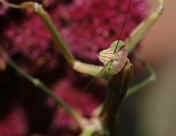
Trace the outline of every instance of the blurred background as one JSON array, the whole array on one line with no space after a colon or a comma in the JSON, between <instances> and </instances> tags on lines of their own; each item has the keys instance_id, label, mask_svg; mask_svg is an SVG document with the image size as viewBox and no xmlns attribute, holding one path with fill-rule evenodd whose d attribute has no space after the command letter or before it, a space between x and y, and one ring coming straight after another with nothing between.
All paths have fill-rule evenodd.
<instances>
[{"instance_id":1,"label":"blurred background","mask_svg":"<svg viewBox=\"0 0 176 136\"><path fill-rule=\"evenodd\" d=\"M123 103L121 107L121 136L161 136L176 135L176 73L176 41L175 34L176 36L175 9L176 1L172 0L165 0L165 10L157 23L151 28L142 41L139 49L139 53L142 58L153 67L157 75L157 80L146 87ZM82 114L86 117L89 117L91 112L103 99L104 95L100 90L103 88L101 83L88 91L84 89L90 79L73 71L54 47L51 38L40 19L32 13L14 9L8 9L7 7L0 5L0 31L1 35L0 40L4 45L12 59L16 61L22 68L34 76L42 80L48 87L52 89L55 94L63 99ZM40 136L58 136L58 134L65 136L71 136L76 135L72 130L75 122L68 117L64 112L56 107L56 103L40 92L29 83L21 77L12 69L7 67L6 71L1 71L0 89L2 90L0 97L0 136L30 136L34 134L40 134ZM111 24L116 30L109 29L109 22L104 16L97 18L96 13L102 15L105 11L101 7L106 9L106 5L101 4L102 1L96 0L96 2L92 1L74 0L46 0L46 8L55 22L61 33L71 47L73 54L78 58L82 60L87 60L88 62L97 64L97 52L101 49L107 47L113 40L117 38L115 34L119 31L116 24ZM129 26L127 33L138 23L142 20L145 15L145 4L139 11L142 9L141 13L135 13L139 20L132 19L133 24ZM149 6L152 12L158 5L158 0L150 0ZM82 8L83 2L90 4L93 12L86 7ZM124 14L117 19L118 26L123 20ZM125 10L125 3L119 11L118 15L121 15L121 11ZM24 0L14 1L16 0L9 0L15 3L19 3ZM93 20L97 26L89 22ZM71 128L71 132L64 128ZM110 0L113 2L118 3L116 0ZM137 2L141 1L143 4L143 0L136 0ZM101 6L97 8L97 2ZM101 28L95 32L97 27ZM121 0L122 3L126 0Z\"/></svg>"},{"instance_id":2,"label":"blurred background","mask_svg":"<svg viewBox=\"0 0 176 136\"><path fill-rule=\"evenodd\" d=\"M176 16L175 11L175 7L176 1L172 0L165 0L165 9L163 14L157 23L153 26L148 34L147 34L142 42L142 46L140 50L140 55L149 63L153 66L156 72L157 76L157 80L144 89L141 90L137 95L130 98L124 105L128 107L132 114L130 115L133 119L137 121L135 130L135 135L140 136L165 136L176 135L176 75L176 44L175 46L176 40L175 36L176 30L176 22L175 20ZM157 6L157 2L153 0L149 1L151 2L152 9ZM121 132L125 132L125 127L128 127L124 122L123 128ZM122 115L124 121L127 120L126 117ZM130 126L135 126L134 124L129 122ZM128 112L125 109L124 114ZM132 136L128 132L127 136L128 135Z\"/></svg>"}]
</instances>

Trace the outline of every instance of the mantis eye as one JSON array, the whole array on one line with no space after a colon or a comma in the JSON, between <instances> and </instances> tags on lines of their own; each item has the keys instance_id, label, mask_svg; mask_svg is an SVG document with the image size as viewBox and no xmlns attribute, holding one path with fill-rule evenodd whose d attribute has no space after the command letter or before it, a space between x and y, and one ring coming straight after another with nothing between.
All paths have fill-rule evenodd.
<instances>
[{"instance_id":1,"label":"mantis eye","mask_svg":"<svg viewBox=\"0 0 176 136\"><path fill-rule=\"evenodd\" d=\"M113 49L114 53L117 52L125 46L125 43L121 40L117 40L113 42L110 47L111 48Z\"/></svg>"},{"instance_id":2,"label":"mantis eye","mask_svg":"<svg viewBox=\"0 0 176 136\"><path fill-rule=\"evenodd\" d=\"M111 47L100 52L98 58L99 56L99 60L105 65L106 69L106 70L109 74L113 75L119 72L120 70L121 72L121 70L126 63L128 59L127 57L128 55L127 49L124 47L126 47L125 44L122 44L122 41L120 45L119 43L120 47L119 45L116 52L113 51L115 50ZM117 42L117 41L116 41L112 44L115 44L115 42L117 47Z\"/></svg>"}]
</instances>

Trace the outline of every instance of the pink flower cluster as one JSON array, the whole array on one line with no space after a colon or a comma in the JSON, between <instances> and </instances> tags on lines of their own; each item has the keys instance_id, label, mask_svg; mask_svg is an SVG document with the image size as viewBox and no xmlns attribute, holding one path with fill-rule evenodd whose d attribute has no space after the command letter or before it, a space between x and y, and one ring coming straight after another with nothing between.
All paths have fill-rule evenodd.
<instances>
[{"instance_id":1,"label":"pink flower cluster","mask_svg":"<svg viewBox=\"0 0 176 136\"><path fill-rule=\"evenodd\" d=\"M77 88L74 86L72 81L68 79L63 79L62 81L58 82L55 83L52 88L53 88L53 91L56 95L57 96L63 100L72 107L72 108L85 117L89 117L94 109L99 105L100 101L96 99L95 94L94 96L91 92L87 92L86 94L85 90L78 88ZM58 127L64 129L64 128L68 128L73 131L74 130L79 130L79 126L78 125L73 118L61 108L57 108L54 114L54 117L49 129L49 134L51 131L53 135L58 128ZM56 105L56 101L55 103L52 99L49 99L49 105L54 106L52 105ZM67 131L66 133L68 133ZM68 132L68 129L67 130Z\"/></svg>"},{"instance_id":2,"label":"pink flower cluster","mask_svg":"<svg viewBox=\"0 0 176 136\"><path fill-rule=\"evenodd\" d=\"M87 78L73 71L66 63L55 46L51 36L38 16L31 13L22 11L15 9L9 9L0 5L0 22L4 22L0 26L0 42L6 49L8 53L23 69L36 76L46 83L53 91L58 96L69 104L80 113L85 116L88 117L94 108L102 101L103 97L102 93L98 92L98 85L94 88L90 89L90 92L85 91L83 86L86 85ZM64 39L68 44L75 57L89 62L96 63L98 62L97 57L98 50L108 47L114 40L127 38L131 31L146 17L147 11L147 4L146 0L132 0L129 12L127 13L128 9L129 0L44 0L45 7ZM15 83L16 89L14 90L10 87L8 93L7 98L11 98L11 91L16 91L18 102L21 105L20 108L14 108L1 120L0 118L0 135L7 136L23 136L38 133L45 136L66 135L73 135L76 133L68 130L76 130L73 128L74 120L64 112L62 108L57 109L55 102L45 96L30 84L25 82L21 77L18 77L17 83ZM8 79L14 74L11 69L6 69L11 72L4 73L5 80L9 81L9 85L14 83ZM122 35L119 36L120 33L127 14L128 14L128 21ZM4 87L3 82L0 82L0 87ZM6 102L4 102L4 107L6 106ZM100 95L98 99L97 94Z\"/></svg>"},{"instance_id":3,"label":"pink flower cluster","mask_svg":"<svg viewBox=\"0 0 176 136\"><path fill-rule=\"evenodd\" d=\"M91 61L97 61L97 54L100 49L107 47L115 40L119 38L120 30L121 32L123 22L125 21L128 8L129 0L103 0L105 1L97 0L84 1L82 0L75 0L69 3L63 2L57 2L56 6L49 10L49 15L50 14L59 31L69 45L74 55L79 58ZM34 66L37 68L46 67L52 68L57 65L57 56L58 52L54 46L50 35L41 21L39 17L30 14L21 22L11 21L8 26L4 30L5 42L8 46L12 54L21 53L25 55L30 61L34 62ZM136 25L137 25L143 20L146 15L146 2L143 0L132 0L131 8L128 14L128 21L122 35L119 39L125 39ZM18 25L20 22L20 27Z\"/></svg>"}]
</instances>

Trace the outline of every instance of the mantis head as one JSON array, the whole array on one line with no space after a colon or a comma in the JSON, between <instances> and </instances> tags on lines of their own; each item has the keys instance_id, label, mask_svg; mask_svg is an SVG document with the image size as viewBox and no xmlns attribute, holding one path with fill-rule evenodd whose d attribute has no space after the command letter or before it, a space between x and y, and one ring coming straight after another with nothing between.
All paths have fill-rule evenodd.
<instances>
[{"instance_id":1,"label":"mantis head","mask_svg":"<svg viewBox=\"0 0 176 136\"><path fill-rule=\"evenodd\" d=\"M123 67L126 63L128 59L128 57L127 59L128 53L124 42L120 40L116 40L118 41L114 41L109 48L101 51L98 56L99 60L105 65L105 71L112 75L118 73Z\"/></svg>"}]
</instances>

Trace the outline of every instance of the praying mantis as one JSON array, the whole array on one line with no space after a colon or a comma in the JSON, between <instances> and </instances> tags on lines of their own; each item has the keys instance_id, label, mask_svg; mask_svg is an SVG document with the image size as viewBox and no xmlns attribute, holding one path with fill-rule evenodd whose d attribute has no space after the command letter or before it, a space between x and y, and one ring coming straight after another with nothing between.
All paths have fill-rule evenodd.
<instances>
[{"instance_id":1,"label":"praying mantis","mask_svg":"<svg viewBox=\"0 0 176 136\"><path fill-rule=\"evenodd\" d=\"M99 135L97 136L104 135L108 135L106 132L110 133L113 126L113 122L116 114L118 113L119 107L122 101L129 96L137 92L141 88L148 84L155 79L154 71L137 56L136 57L144 66L149 73L151 75L143 81L131 88L128 88L128 83L131 79L131 75L133 70L133 66L128 57L129 53L136 47L138 42L142 39L144 35L149 29L158 19L162 13L164 5L164 0L159 0L159 7L149 16L141 23L135 29L125 41L118 40L113 42L108 49L101 51L98 56L99 60L105 65L103 66L95 65L82 62L76 59L75 59L67 45L60 35L47 12L44 9L41 4L33 2L25 2L18 5L13 4L7 2L3 0L0 0L1 3L8 6L13 8L26 9L31 9L40 16L43 22L47 26L48 30L56 44L60 52L65 58L65 59L75 71L98 78L102 78L108 81L108 92L104 104L97 108L93 114L91 119L86 119L82 117L77 113L73 110L66 104L58 98L39 80L29 75L22 70L5 54L1 53L3 57L7 59L9 65L13 67L18 72L28 79L30 81L37 87L38 87L58 102L62 106L63 106L68 113L74 118L75 118L82 128L82 132L79 136L90 136L94 134Z\"/></svg>"}]
</instances>

